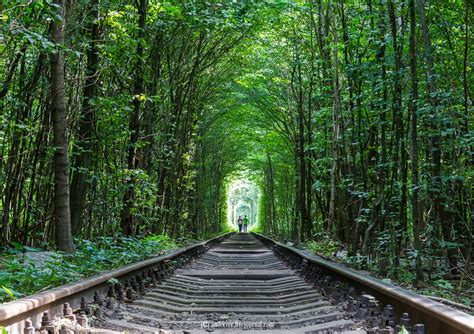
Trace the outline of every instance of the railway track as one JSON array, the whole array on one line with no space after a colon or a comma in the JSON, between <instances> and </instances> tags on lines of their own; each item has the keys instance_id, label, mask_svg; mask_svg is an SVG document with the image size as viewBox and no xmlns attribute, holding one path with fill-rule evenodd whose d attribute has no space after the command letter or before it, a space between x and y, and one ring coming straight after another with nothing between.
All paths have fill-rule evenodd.
<instances>
[{"instance_id":1,"label":"railway track","mask_svg":"<svg viewBox=\"0 0 474 334\"><path fill-rule=\"evenodd\" d=\"M149 260L108 273L106 277L98 276L82 283L82 290L76 285L68 286L69 294L61 287L49 295L49 305L45 294L0 306L0 324L8 327L11 333L33 334L42 328L44 333L57 331L62 328L63 333L81 332L86 333L231 333L240 332L249 333L265 331L276 333L397 333L403 324L411 333L474 333L474 318L464 313L348 270L320 259L311 257L263 236L244 233L236 233L227 238L220 237L188 248L169 256ZM52 315L59 310L65 315L53 321ZM111 283L110 278L119 279Z\"/></svg>"},{"instance_id":2,"label":"railway track","mask_svg":"<svg viewBox=\"0 0 474 334\"><path fill-rule=\"evenodd\" d=\"M249 234L235 234L188 265L176 271L175 275L132 303L126 305L119 311L123 319L109 319L100 326L123 331L137 329L152 333L156 328L193 330L194 332L221 331L265 328L282 333L300 333L326 331L346 331L356 326L356 322L339 306L332 305L330 301L301 278L296 271L291 269L269 249L253 236Z\"/></svg>"}]
</instances>

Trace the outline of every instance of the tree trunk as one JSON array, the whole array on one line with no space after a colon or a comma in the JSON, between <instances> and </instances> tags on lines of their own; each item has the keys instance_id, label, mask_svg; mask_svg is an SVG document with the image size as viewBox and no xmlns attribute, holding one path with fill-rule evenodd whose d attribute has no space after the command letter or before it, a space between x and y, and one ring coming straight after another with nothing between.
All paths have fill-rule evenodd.
<instances>
[{"instance_id":1,"label":"tree trunk","mask_svg":"<svg viewBox=\"0 0 474 334\"><path fill-rule=\"evenodd\" d=\"M338 41L338 34L336 24L336 14L333 12L333 33L334 37L333 56L334 77L333 78L333 97L332 120L333 124L332 143L332 164L330 174L330 195L329 206L328 227L328 232L331 232L336 226L336 209L335 205L336 199L337 186L336 181L338 165L338 151L339 129L339 117L341 108L340 95L339 68L338 70L339 65L337 45Z\"/></svg>"},{"instance_id":2,"label":"tree trunk","mask_svg":"<svg viewBox=\"0 0 474 334\"><path fill-rule=\"evenodd\" d=\"M274 233L276 233L277 219L276 205L275 198L275 184L274 175L271 158L269 153L267 153L268 166L269 186L270 203L271 211L270 218L272 222L272 226L275 228Z\"/></svg>"},{"instance_id":3,"label":"tree trunk","mask_svg":"<svg viewBox=\"0 0 474 334\"><path fill-rule=\"evenodd\" d=\"M394 52L395 64L393 83L393 100L392 104L393 122L393 126L395 134L395 139L393 142L393 153L392 158L393 164L390 189L395 188L394 184L398 183L399 177L399 171L401 171L402 190L400 195L398 195L398 188L395 193L390 196L400 196L400 200L398 201L399 217L402 233L406 233L407 226L406 215L407 206L406 205L406 182L407 174L406 165L405 142L402 108L402 80L401 76L403 47L401 44L403 40L403 34L398 41L398 25L393 1L388 1L388 10L390 21L393 48ZM403 239L400 234L396 234L394 246L397 266L399 263L401 249L403 248ZM403 16L399 19L403 20Z\"/></svg>"},{"instance_id":4,"label":"tree trunk","mask_svg":"<svg viewBox=\"0 0 474 334\"><path fill-rule=\"evenodd\" d=\"M98 76L98 65L99 61L97 43L99 36L99 27L98 22L99 14L98 10L99 0L92 0L91 5L91 11L92 15L89 27L91 40L87 52L86 78L83 92L84 96L83 98L82 113L79 120L79 126L77 142L77 155L74 159L73 165L74 169L71 185L71 200L70 198L72 232L74 236L78 234L82 225L82 217L88 186L87 180L89 167L91 163L93 148L93 135L95 127L95 109L91 101L96 97Z\"/></svg>"},{"instance_id":5,"label":"tree trunk","mask_svg":"<svg viewBox=\"0 0 474 334\"><path fill-rule=\"evenodd\" d=\"M380 39L380 48L376 58L381 67L381 72L380 79L383 85L382 94L382 105L379 106L380 112L381 134L380 140L381 150L381 168L379 184L380 188L379 203L377 207L379 226L380 231L384 230L386 213L387 209L385 191L387 175L388 175L387 160L387 139L386 135L387 131L387 112L386 114L388 97L387 78L386 51L385 34L386 34L385 13L384 8L381 8Z\"/></svg>"},{"instance_id":6,"label":"tree trunk","mask_svg":"<svg viewBox=\"0 0 474 334\"><path fill-rule=\"evenodd\" d=\"M417 0L419 12L427 63L426 72L428 92L428 102L432 109L430 112L437 116L430 119L432 135L430 139L431 143L431 157L433 166L432 171L430 188L430 195L433 200L434 222L435 227L440 229L443 235L444 240L450 242L452 238L451 239L452 220L445 214L444 205L443 183L441 179L441 150L439 128L437 110L439 104L439 100L436 96L437 92L437 86L434 68L434 60L433 51L429 29L425 11L425 7L424 0ZM453 274L455 273L456 263L455 249L448 249L447 254L448 265Z\"/></svg>"},{"instance_id":7,"label":"tree trunk","mask_svg":"<svg viewBox=\"0 0 474 334\"><path fill-rule=\"evenodd\" d=\"M139 18L138 23L139 28L136 54L137 58L135 83L134 84L134 90L133 109L131 114L129 127L131 132L128 153L127 164L130 174L127 180L127 185L123 201L123 207L121 215L121 221L122 233L126 235L133 234L135 223L135 217L132 212L134 197L135 178L133 171L138 168L137 147L136 147L140 137L140 118L141 96L143 93L143 77L144 77L143 62L145 29L147 9L147 0L138 0L137 5Z\"/></svg>"},{"instance_id":8,"label":"tree trunk","mask_svg":"<svg viewBox=\"0 0 474 334\"><path fill-rule=\"evenodd\" d=\"M468 134L469 128L469 118L470 120L469 111L469 93L468 70L468 63L469 41L469 27L470 21L469 23L470 15L469 17L470 12L469 5L470 7L468 0L465 0L465 14L464 18L465 30L465 39L463 59L463 82L464 104L464 111L465 115L464 124L464 133ZM474 3L471 3L473 10L474 8Z\"/></svg>"},{"instance_id":9,"label":"tree trunk","mask_svg":"<svg viewBox=\"0 0 474 334\"><path fill-rule=\"evenodd\" d=\"M68 148L67 121L65 104L64 71L65 64L63 47L64 43L64 39L65 17L66 17L64 0L54 1L58 7L61 22L51 21L51 36L52 40L56 45L56 50L51 56L51 110L53 126L54 160L54 211L55 233L56 244L59 249L66 252L74 252L74 247L71 231L71 220L69 202L70 202L69 185L69 165Z\"/></svg>"},{"instance_id":10,"label":"tree trunk","mask_svg":"<svg viewBox=\"0 0 474 334\"><path fill-rule=\"evenodd\" d=\"M418 84L416 60L416 44L415 40L416 32L416 21L414 0L410 0L409 6L410 8L410 63L412 86L412 96L410 104L410 117L412 150L412 164L411 169L412 175L412 213L414 236L414 244L417 254L415 263L416 279L417 282L424 282L421 258L420 224L422 218L422 214L419 203L419 187L418 154L417 118Z\"/></svg>"}]
</instances>

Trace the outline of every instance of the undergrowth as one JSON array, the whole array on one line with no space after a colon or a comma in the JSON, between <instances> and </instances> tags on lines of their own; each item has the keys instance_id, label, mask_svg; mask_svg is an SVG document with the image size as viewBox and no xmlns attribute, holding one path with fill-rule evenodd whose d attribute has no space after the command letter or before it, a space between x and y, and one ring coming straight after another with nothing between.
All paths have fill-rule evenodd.
<instances>
[{"instance_id":1,"label":"undergrowth","mask_svg":"<svg viewBox=\"0 0 474 334\"><path fill-rule=\"evenodd\" d=\"M101 237L94 242L87 240L76 240L76 252L72 255L59 252L49 252L46 260L34 262L27 254L33 252L41 252L42 250L15 244L15 247L4 250L0 255L0 302L2 303L76 281L96 274L155 256L164 254L165 250L174 249L183 245L187 241L182 239L175 241L164 235L151 235L143 238L121 236L117 237Z\"/></svg>"},{"instance_id":2,"label":"undergrowth","mask_svg":"<svg viewBox=\"0 0 474 334\"><path fill-rule=\"evenodd\" d=\"M340 244L334 240L327 234L319 234L315 239L302 244L304 248L316 254L327 256L333 256L337 252L340 247Z\"/></svg>"},{"instance_id":3,"label":"undergrowth","mask_svg":"<svg viewBox=\"0 0 474 334\"><path fill-rule=\"evenodd\" d=\"M325 234L321 234L316 236L313 240L298 244L298 247L309 251L314 254L329 258L333 261L337 262L354 269L366 271L371 275L379 278L386 283L391 284L396 284L415 291L422 295L438 297L453 301L468 306L472 308L474 304L474 290L472 287L468 288L458 280L454 280L445 278L448 269L442 266L442 259L435 258L425 255L425 262L432 261L437 263L437 266L430 266L434 269L425 271L425 283L421 286L414 286L415 278L414 261L409 252L406 257L401 259L400 263L396 265L392 259L389 260L388 270L381 270L381 264L388 260L379 254L378 258L371 258L357 254L350 257L340 244L330 236Z\"/></svg>"}]
</instances>

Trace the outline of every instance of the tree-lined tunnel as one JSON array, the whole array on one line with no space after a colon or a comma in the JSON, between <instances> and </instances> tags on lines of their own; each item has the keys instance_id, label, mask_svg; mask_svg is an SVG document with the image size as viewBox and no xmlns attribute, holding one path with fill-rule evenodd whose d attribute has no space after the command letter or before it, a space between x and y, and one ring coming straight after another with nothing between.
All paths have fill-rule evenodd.
<instances>
[{"instance_id":1,"label":"tree-lined tunnel","mask_svg":"<svg viewBox=\"0 0 474 334\"><path fill-rule=\"evenodd\" d=\"M227 191L227 212L228 210L227 219L228 223L235 228L237 228L237 221L239 217L248 217L249 221L249 229L256 228L259 221L258 211L260 197L259 190L255 184L255 183L240 179L235 179L229 185Z\"/></svg>"},{"instance_id":2,"label":"tree-lined tunnel","mask_svg":"<svg viewBox=\"0 0 474 334\"><path fill-rule=\"evenodd\" d=\"M73 253L84 239L100 244L120 236L134 240L160 234L175 240L185 238L201 239L236 228L237 217L248 215L250 228L283 241L289 241L331 254L343 254L351 263L406 282L431 280L458 291L472 280L473 114L473 45L472 1L396 0L243 0L221 1L90 0L6 1L0 5L0 216L2 250L28 246Z\"/></svg>"}]
</instances>

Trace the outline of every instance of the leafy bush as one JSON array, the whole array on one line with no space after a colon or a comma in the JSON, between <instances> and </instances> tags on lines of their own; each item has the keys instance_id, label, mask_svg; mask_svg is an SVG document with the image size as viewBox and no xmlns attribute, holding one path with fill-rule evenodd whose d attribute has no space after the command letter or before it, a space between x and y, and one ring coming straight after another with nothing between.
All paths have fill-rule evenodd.
<instances>
[{"instance_id":1,"label":"leafy bush","mask_svg":"<svg viewBox=\"0 0 474 334\"><path fill-rule=\"evenodd\" d=\"M368 265L368 257L366 256L359 255L356 255L352 256L347 256L344 260L345 263L354 268L361 270L363 269L367 269Z\"/></svg>"},{"instance_id":2,"label":"leafy bush","mask_svg":"<svg viewBox=\"0 0 474 334\"><path fill-rule=\"evenodd\" d=\"M122 236L114 237L101 237L95 242L87 240L80 240L76 242L77 250L73 255L58 252L53 254L50 258L41 263L36 263L21 254L26 250L18 245L13 249L4 252L0 265L0 302L7 302L17 298L76 281L83 278L148 258L164 254L164 250L178 248L177 244L166 235L151 235L143 238L127 237Z\"/></svg>"},{"instance_id":3,"label":"leafy bush","mask_svg":"<svg viewBox=\"0 0 474 334\"><path fill-rule=\"evenodd\" d=\"M305 248L316 254L321 254L327 256L331 256L335 254L340 247L340 244L336 241L328 234L320 234L315 241L310 241L305 244Z\"/></svg>"}]
</instances>

